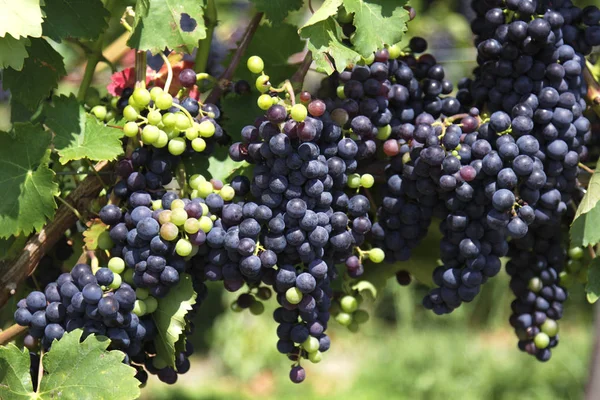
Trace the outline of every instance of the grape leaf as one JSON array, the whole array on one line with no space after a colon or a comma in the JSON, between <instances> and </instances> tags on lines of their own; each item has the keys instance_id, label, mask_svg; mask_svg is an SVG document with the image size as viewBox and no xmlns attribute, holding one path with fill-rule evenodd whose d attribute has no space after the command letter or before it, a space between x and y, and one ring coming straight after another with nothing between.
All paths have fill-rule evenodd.
<instances>
[{"instance_id":1,"label":"grape leaf","mask_svg":"<svg viewBox=\"0 0 600 400\"><path fill-rule=\"evenodd\" d=\"M241 140L241 131L244 126L253 124L255 117L265 113L257 106L256 98L253 94L249 93L248 94L238 95L233 94L225 96L221 101L221 108L223 116L220 123L227 134L232 137L232 141L236 142Z\"/></svg>"},{"instance_id":2,"label":"grape leaf","mask_svg":"<svg viewBox=\"0 0 600 400\"><path fill-rule=\"evenodd\" d=\"M317 69L328 74L332 74L336 70L340 72L344 70L347 66L353 64L361 59L361 55L341 42L342 34L341 28L337 21L331 17L324 20L312 25L301 27L301 37L308 39L308 48L312 53Z\"/></svg>"},{"instance_id":3,"label":"grape leaf","mask_svg":"<svg viewBox=\"0 0 600 400\"><path fill-rule=\"evenodd\" d=\"M53 104L45 108L46 118L45 124L55 133L54 145L60 156L60 161L63 165L70 161L85 158L96 161L105 160L113 160L123 153L122 144L120 140L123 136L122 130L109 127L100 122L95 117L88 115L73 94L69 97L62 95L53 98Z\"/></svg>"},{"instance_id":4,"label":"grape leaf","mask_svg":"<svg viewBox=\"0 0 600 400\"><path fill-rule=\"evenodd\" d=\"M236 162L231 159L228 154L228 147L222 146L216 148L211 156L207 157L201 153L194 154L185 158L184 162L186 173L190 176L194 174L201 174L207 179L216 179L227 183L233 175L240 175L246 168L251 165L246 162Z\"/></svg>"},{"instance_id":5,"label":"grape leaf","mask_svg":"<svg viewBox=\"0 0 600 400\"><path fill-rule=\"evenodd\" d=\"M158 306L156 311L152 314L157 330L157 335L154 341L157 356L168 363L169 366L175 366L175 345L179 340L182 334L186 324L185 317L195 303L197 295L194 290L190 274L181 274L180 281L177 286L173 287L165 297L158 300Z\"/></svg>"},{"instance_id":6,"label":"grape leaf","mask_svg":"<svg viewBox=\"0 0 600 400\"><path fill-rule=\"evenodd\" d=\"M585 288L586 292L586 296L589 303L595 303L600 297L600 258L594 258L591 262L589 266L588 273L588 281Z\"/></svg>"},{"instance_id":7,"label":"grape leaf","mask_svg":"<svg viewBox=\"0 0 600 400\"><path fill-rule=\"evenodd\" d=\"M580 203L575 215L574 220L575 220L585 213L587 213L594 208L600 199L600 159L597 163L596 168L590 179L585 195Z\"/></svg>"},{"instance_id":8,"label":"grape leaf","mask_svg":"<svg viewBox=\"0 0 600 400\"><path fill-rule=\"evenodd\" d=\"M304 48L305 44L300 38L295 27L285 23L275 27L264 25L259 26L246 52L247 56L240 64L234 74L235 78L247 80L252 86L256 79L256 75L251 73L246 66L248 57L255 55L260 56L264 61L266 68L265 72L269 75L272 84L276 85L291 77L296 70L296 66L289 64L288 60L293 54L301 52ZM235 51L232 51L223 63L228 66Z\"/></svg>"},{"instance_id":9,"label":"grape leaf","mask_svg":"<svg viewBox=\"0 0 600 400\"><path fill-rule=\"evenodd\" d=\"M28 47L31 43L28 38L22 38L18 40L14 38L9 34L4 37L0 37L0 68L11 68L19 72L23 67L24 61L28 56L26 47Z\"/></svg>"},{"instance_id":10,"label":"grape leaf","mask_svg":"<svg viewBox=\"0 0 600 400\"><path fill-rule=\"evenodd\" d=\"M29 48L29 57L25 59L23 67L21 71L17 71L11 68L4 70L4 84L6 89L10 89L13 97L29 109L33 110L39 103L44 98L57 86L59 78L66 75L62 56L52 48L46 40L41 39L31 39L31 44Z\"/></svg>"},{"instance_id":11,"label":"grape leaf","mask_svg":"<svg viewBox=\"0 0 600 400\"><path fill-rule=\"evenodd\" d=\"M274 26L280 25L290 12L298 10L303 7L303 0L251 0L254 4L257 10L265 13L266 18L270 20Z\"/></svg>"},{"instance_id":12,"label":"grape leaf","mask_svg":"<svg viewBox=\"0 0 600 400\"><path fill-rule=\"evenodd\" d=\"M136 15L133 33L128 41L128 46L143 50L148 50L155 54L167 48L173 50L183 50L187 53L191 53L201 39L206 39L206 28L203 16L204 12L203 1L193 0L141 0L137 2L135 11Z\"/></svg>"},{"instance_id":13,"label":"grape leaf","mask_svg":"<svg viewBox=\"0 0 600 400\"><path fill-rule=\"evenodd\" d=\"M42 11L40 7L40 0L0 0L0 38L9 34L15 38L26 37L42 37L42 26L43 18Z\"/></svg>"},{"instance_id":14,"label":"grape leaf","mask_svg":"<svg viewBox=\"0 0 600 400\"><path fill-rule=\"evenodd\" d=\"M46 18L43 27L43 34L59 42L64 38L68 37L93 40L97 38L107 26L105 18L110 16L109 12L104 8L101 0L45 0L45 4L42 8L46 14Z\"/></svg>"},{"instance_id":15,"label":"grape leaf","mask_svg":"<svg viewBox=\"0 0 600 400\"><path fill-rule=\"evenodd\" d=\"M316 65L317 69L328 74L332 74L336 69L341 72L346 66L354 63L362 58L357 52L342 43L343 33L341 27L333 17L337 14L337 10L342 4L342 0L326 0L299 31L301 37L308 40L308 48L311 52Z\"/></svg>"},{"instance_id":16,"label":"grape leaf","mask_svg":"<svg viewBox=\"0 0 600 400\"><path fill-rule=\"evenodd\" d=\"M407 29L407 23L409 20L409 11L402 7L408 2L405 0L343 0L344 6L349 13L354 13L354 19L353 23L357 30L351 38L355 50L364 57L367 57L377 50L383 48L385 44L392 45L400 42Z\"/></svg>"},{"instance_id":17,"label":"grape leaf","mask_svg":"<svg viewBox=\"0 0 600 400\"><path fill-rule=\"evenodd\" d=\"M600 242L600 204L596 204L592 209L576 218L573 222L570 228L571 244L574 246L587 246L591 244L594 245Z\"/></svg>"},{"instance_id":18,"label":"grape leaf","mask_svg":"<svg viewBox=\"0 0 600 400\"><path fill-rule=\"evenodd\" d=\"M17 235L21 233L28 234L34 230L40 230L45 223L47 218L52 218L57 207L54 197L59 194L59 187L54 181L54 172L47 167L50 152L48 148L51 141L51 134L43 130L41 126L28 123L15 123L13 127L14 135L0 131L0 182L3 195L0 204L0 237L6 238L12 235Z\"/></svg>"},{"instance_id":19,"label":"grape leaf","mask_svg":"<svg viewBox=\"0 0 600 400\"><path fill-rule=\"evenodd\" d=\"M83 233L83 239L85 246L87 250L96 250L98 247L99 236L108 230L109 226L102 223L100 219L96 219L88 223L87 229Z\"/></svg>"},{"instance_id":20,"label":"grape leaf","mask_svg":"<svg viewBox=\"0 0 600 400\"><path fill-rule=\"evenodd\" d=\"M0 398L5 400L20 399L29 399L33 390L33 386L30 371L30 359L29 352L25 349L21 350L11 343L6 346L0 346Z\"/></svg>"},{"instance_id":21,"label":"grape leaf","mask_svg":"<svg viewBox=\"0 0 600 400\"><path fill-rule=\"evenodd\" d=\"M106 337L90 335L81 343L82 329L65 334L60 340L54 342L50 351L42 357L44 372L38 391L34 393L30 373L30 357L26 349L22 351L12 344L0 348L0 396L3 400L22 399L35 399L46 400L59 398L72 399L136 399L140 396L139 382L135 377L136 370L122 362L125 355L120 351L107 351L110 342Z\"/></svg>"}]
</instances>

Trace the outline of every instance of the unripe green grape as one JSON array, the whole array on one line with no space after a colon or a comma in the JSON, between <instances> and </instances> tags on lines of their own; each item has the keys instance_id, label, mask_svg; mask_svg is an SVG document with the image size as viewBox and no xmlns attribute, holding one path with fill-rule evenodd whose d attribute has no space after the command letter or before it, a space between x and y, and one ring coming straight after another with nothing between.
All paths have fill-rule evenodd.
<instances>
[{"instance_id":1,"label":"unripe green grape","mask_svg":"<svg viewBox=\"0 0 600 400\"><path fill-rule=\"evenodd\" d=\"M177 226L183 226L185 222L188 218L187 212L183 209L174 209L176 210L172 210L171 217L171 222Z\"/></svg>"},{"instance_id":2,"label":"unripe green grape","mask_svg":"<svg viewBox=\"0 0 600 400\"><path fill-rule=\"evenodd\" d=\"M399 44L394 44L388 48L388 51L390 59L396 59L401 56L402 52L402 50Z\"/></svg>"},{"instance_id":3,"label":"unripe green grape","mask_svg":"<svg viewBox=\"0 0 600 400\"><path fill-rule=\"evenodd\" d=\"M199 251L199 249L200 247L196 245L192 245L192 250L190 254L186 259L187 260L195 256Z\"/></svg>"},{"instance_id":4,"label":"unripe green grape","mask_svg":"<svg viewBox=\"0 0 600 400\"><path fill-rule=\"evenodd\" d=\"M390 125L389 124L378 128L378 133L376 137L377 139L381 140L385 140L389 138L392 132L392 129Z\"/></svg>"},{"instance_id":5,"label":"unripe green grape","mask_svg":"<svg viewBox=\"0 0 600 400\"><path fill-rule=\"evenodd\" d=\"M160 231L160 235L164 240L171 241L175 240L178 236L179 234L179 230L176 225L171 222L169 222L161 226Z\"/></svg>"},{"instance_id":6,"label":"unripe green grape","mask_svg":"<svg viewBox=\"0 0 600 400\"><path fill-rule=\"evenodd\" d=\"M343 296L340 301L340 306L343 312L349 313L350 314L354 312L358 309L358 303L355 297L349 295Z\"/></svg>"},{"instance_id":7,"label":"unripe green grape","mask_svg":"<svg viewBox=\"0 0 600 400\"><path fill-rule=\"evenodd\" d=\"M128 100L128 105L132 106L134 108L139 111L142 107L141 107L136 103L134 98L132 97L134 96L130 96Z\"/></svg>"},{"instance_id":8,"label":"unripe green grape","mask_svg":"<svg viewBox=\"0 0 600 400\"><path fill-rule=\"evenodd\" d=\"M154 110L149 112L147 117L148 121L149 124L153 125L157 125L162 122L162 115L159 110Z\"/></svg>"},{"instance_id":9,"label":"unripe green grape","mask_svg":"<svg viewBox=\"0 0 600 400\"><path fill-rule=\"evenodd\" d=\"M257 103L258 107L262 110L268 110L273 104L273 100L271 96L267 94L263 94L258 98Z\"/></svg>"},{"instance_id":10,"label":"unripe green grape","mask_svg":"<svg viewBox=\"0 0 600 400\"><path fill-rule=\"evenodd\" d=\"M168 365L167 361L165 360L161 357L157 355L152 359L152 363L153 367L160 370L166 368Z\"/></svg>"},{"instance_id":11,"label":"unripe green grape","mask_svg":"<svg viewBox=\"0 0 600 400\"><path fill-rule=\"evenodd\" d=\"M356 321L352 321L347 327L350 332L355 333L359 331L359 325Z\"/></svg>"},{"instance_id":12,"label":"unripe green grape","mask_svg":"<svg viewBox=\"0 0 600 400\"><path fill-rule=\"evenodd\" d=\"M185 202L182 200L180 199L176 199L171 202L171 210L180 209L184 209L185 205Z\"/></svg>"},{"instance_id":13,"label":"unripe green grape","mask_svg":"<svg viewBox=\"0 0 600 400\"><path fill-rule=\"evenodd\" d=\"M215 215L211 215L210 218L213 222L217 220L217 216Z\"/></svg>"},{"instance_id":14,"label":"unripe green grape","mask_svg":"<svg viewBox=\"0 0 600 400\"><path fill-rule=\"evenodd\" d=\"M359 324L362 324L368 321L370 317L369 313L367 311L359 309L354 312L353 317L354 321Z\"/></svg>"},{"instance_id":15,"label":"unripe green grape","mask_svg":"<svg viewBox=\"0 0 600 400\"><path fill-rule=\"evenodd\" d=\"M258 74L264 71L264 63L262 59L258 56L252 56L248 59L247 63L247 67L249 71L255 74Z\"/></svg>"},{"instance_id":16,"label":"unripe green grape","mask_svg":"<svg viewBox=\"0 0 600 400\"><path fill-rule=\"evenodd\" d=\"M301 104L297 104L292 107L292 108L290 112L290 115L295 121L300 122L304 121L308 115L308 111L305 105Z\"/></svg>"},{"instance_id":17,"label":"unripe green grape","mask_svg":"<svg viewBox=\"0 0 600 400\"><path fill-rule=\"evenodd\" d=\"M321 362L323 358L323 356L321 352L317 350L318 351L314 352L308 353L308 360L315 364Z\"/></svg>"},{"instance_id":18,"label":"unripe green grape","mask_svg":"<svg viewBox=\"0 0 600 400\"><path fill-rule=\"evenodd\" d=\"M151 100L151 96L149 91L147 89L143 88L136 88L133 93L132 96L136 104L143 108L145 108L149 104Z\"/></svg>"},{"instance_id":19,"label":"unripe green grape","mask_svg":"<svg viewBox=\"0 0 600 400\"><path fill-rule=\"evenodd\" d=\"M207 216L209 212L209 208L208 207L205 203L201 203L200 205L202 209L202 216ZM211 219L214 221L216 219ZM212 218L212 216L210 217Z\"/></svg>"},{"instance_id":20,"label":"unripe green grape","mask_svg":"<svg viewBox=\"0 0 600 400\"><path fill-rule=\"evenodd\" d=\"M172 211L170 210L162 210L158 215L158 220L161 225L163 225L169 222L171 222L171 217Z\"/></svg>"},{"instance_id":21,"label":"unripe green grape","mask_svg":"<svg viewBox=\"0 0 600 400\"><path fill-rule=\"evenodd\" d=\"M167 136L167 139L170 140L174 138L179 137L181 132L174 127L170 128L165 128L165 132Z\"/></svg>"},{"instance_id":22,"label":"unripe green grape","mask_svg":"<svg viewBox=\"0 0 600 400\"><path fill-rule=\"evenodd\" d=\"M371 188L374 184L374 177L370 174L363 174L360 178L360 185L365 188Z\"/></svg>"},{"instance_id":23,"label":"unripe green grape","mask_svg":"<svg viewBox=\"0 0 600 400\"><path fill-rule=\"evenodd\" d=\"M106 115L105 120L106 121L108 122L116 119L117 115L115 111L113 110L108 110Z\"/></svg>"},{"instance_id":24,"label":"unripe green grape","mask_svg":"<svg viewBox=\"0 0 600 400\"><path fill-rule=\"evenodd\" d=\"M206 148L206 143L204 139L200 138L195 138L197 139L192 140L191 145L194 150L195 151L199 153L203 152Z\"/></svg>"},{"instance_id":25,"label":"unripe green grape","mask_svg":"<svg viewBox=\"0 0 600 400\"><path fill-rule=\"evenodd\" d=\"M147 299L149 295L149 290L146 288L137 288L136 291L136 298L142 300Z\"/></svg>"},{"instance_id":26,"label":"unripe green grape","mask_svg":"<svg viewBox=\"0 0 600 400\"><path fill-rule=\"evenodd\" d=\"M550 340L549 336L545 333L544 332L540 332L535 336L534 341L535 346L539 349L544 349L548 347Z\"/></svg>"},{"instance_id":27,"label":"unripe green grape","mask_svg":"<svg viewBox=\"0 0 600 400\"><path fill-rule=\"evenodd\" d=\"M99 105L101 100L99 91L95 88L93 87L89 87L86 93L85 100L85 104L86 104L90 107L94 107L98 105ZM117 100L118 102L118 97Z\"/></svg>"},{"instance_id":28,"label":"unripe green grape","mask_svg":"<svg viewBox=\"0 0 600 400\"><path fill-rule=\"evenodd\" d=\"M203 120L199 125L199 134L201 137L208 138L213 136L216 130L215 126L212 122L208 120Z\"/></svg>"},{"instance_id":29,"label":"unripe green grape","mask_svg":"<svg viewBox=\"0 0 600 400\"><path fill-rule=\"evenodd\" d=\"M199 131L196 125L198 124L193 124L195 125L191 127L187 129L186 128L185 135L186 139L190 141L190 142L199 137Z\"/></svg>"},{"instance_id":30,"label":"unripe green grape","mask_svg":"<svg viewBox=\"0 0 600 400\"><path fill-rule=\"evenodd\" d=\"M296 287L292 287L287 290L285 296L286 296L286 300L291 304L299 304L301 301L303 297L303 293Z\"/></svg>"},{"instance_id":31,"label":"unripe green grape","mask_svg":"<svg viewBox=\"0 0 600 400\"><path fill-rule=\"evenodd\" d=\"M235 196L235 191L230 185L226 185L220 190L219 195L226 201L231 201Z\"/></svg>"},{"instance_id":32,"label":"unripe green grape","mask_svg":"<svg viewBox=\"0 0 600 400\"><path fill-rule=\"evenodd\" d=\"M574 281L573 277L565 271L562 271L559 275L559 281L560 285L564 287L569 288L573 285Z\"/></svg>"},{"instance_id":33,"label":"unripe green grape","mask_svg":"<svg viewBox=\"0 0 600 400\"><path fill-rule=\"evenodd\" d=\"M151 100L156 101L157 97L163 93L163 89L157 86L154 86L150 91Z\"/></svg>"},{"instance_id":34,"label":"unripe green grape","mask_svg":"<svg viewBox=\"0 0 600 400\"><path fill-rule=\"evenodd\" d=\"M319 344L319 340L313 336L309 336L302 344L302 347L309 353L313 353L317 351L318 351L320 345Z\"/></svg>"},{"instance_id":35,"label":"unripe green grape","mask_svg":"<svg viewBox=\"0 0 600 400\"><path fill-rule=\"evenodd\" d=\"M265 308L263 303L259 301L254 301L249 308L250 312L254 315L260 315L264 312Z\"/></svg>"},{"instance_id":36,"label":"unripe green grape","mask_svg":"<svg viewBox=\"0 0 600 400\"><path fill-rule=\"evenodd\" d=\"M119 98L117 97L112 97L110 101L110 105L112 109L116 109L118 104Z\"/></svg>"},{"instance_id":37,"label":"unripe green grape","mask_svg":"<svg viewBox=\"0 0 600 400\"><path fill-rule=\"evenodd\" d=\"M142 141L146 144L152 144L158 139L159 135L159 128L155 126L151 125L146 125L142 130Z\"/></svg>"},{"instance_id":38,"label":"unripe green grape","mask_svg":"<svg viewBox=\"0 0 600 400\"><path fill-rule=\"evenodd\" d=\"M139 317L145 315L147 311L147 307L144 301L142 300L136 300L134 303L134 307L132 311L135 314Z\"/></svg>"},{"instance_id":39,"label":"unripe green grape","mask_svg":"<svg viewBox=\"0 0 600 400\"><path fill-rule=\"evenodd\" d=\"M168 144L168 149L171 154L175 156L181 155L185 150L186 148L186 142L184 138L179 137L177 138L171 139Z\"/></svg>"},{"instance_id":40,"label":"unripe green grape","mask_svg":"<svg viewBox=\"0 0 600 400\"><path fill-rule=\"evenodd\" d=\"M546 319L546 320L541 326L541 331L551 337L555 336L559 333L559 328L558 324L555 320L551 319Z\"/></svg>"},{"instance_id":41,"label":"unripe green grape","mask_svg":"<svg viewBox=\"0 0 600 400\"><path fill-rule=\"evenodd\" d=\"M200 197L205 198L210 194L213 193L214 189L211 183L207 181L206 181L202 183L201 183L198 188L198 192Z\"/></svg>"},{"instance_id":42,"label":"unripe green grape","mask_svg":"<svg viewBox=\"0 0 600 400\"><path fill-rule=\"evenodd\" d=\"M583 266L580 260L576 260L570 259L567 262L566 270L571 274L575 274L581 270Z\"/></svg>"},{"instance_id":43,"label":"unripe green grape","mask_svg":"<svg viewBox=\"0 0 600 400\"><path fill-rule=\"evenodd\" d=\"M167 145L169 141L169 137L168 136L163 130L159 130L159 135L155 142L151 144L156 148L163 148Z\"/></svg>"},{"instance_id":44,"label":"unripe green grape","mask_svg":"<svg viewBox=\"0 0 600 400\"><path fill-rule=\"evenodd\" d=\"M584 250L580 247L574 247L570 249L569 248L568 254L569 258L573 259L574 260L579 260L583 258L584 254Z\"/></svg>"},{"instance_id":45,"label":"unripe green grape","mask_svg":"<svg viewBox=\"0 0 600 400\"><path fill-rule=\"evenodd\" d=\"M368 255L370 260L371 261L375 263L379 263L383 262L385 258L385 254L383 250L379 248L374 248L370 250L369 251Z\"/></svg>"},{"instance_id":46,"label":"unripe green grape","mask_svg":"<svg viewBox=\"0 0 600 400\"><path fill-rule=\"evenodd\" d=\"M152 208L154 211L158 210L162 208L162 202L159 198L158 200L153 200L152 203Z\"/></svg>"},{"instance_id":47,"label":"unripe green grape","mask_svg":"<svg viewBox=\"0 0 600 400\"><path fill-rule=\"evenodd\" d=\"M144 302L146 305L146 313L149 314L153 313L157 309L158 305L158 303L157 299L151 296L148 297L148 298L144 300Z\"/></svg>"},{"instance_id":48,"label":"unripe green grape","mask_svg":"<svg viewBox=\"0 0 600 400\"><path fill-rule=\"evenodd\" d=\"M184 228L185 232L189 234L193 234L197 233L200 229L200 223L198 219L194 218L189 218L185 221L184 226Z\"/></svg>"},{"instance_id":49,"label":"unripe green grape","mask_svg":"<svg viewBox=\"0 0 600 400\"><path fill-rule=\"evenodd\" d=\"M346 98L344 90L344 86L338 86L336 90L337 97L343 100L343 99L347 99Z\"/></svg>"},{"instance_id":50,"label":"unripe green grape","mask_svg":"<svg viewBox=\"0 0 600 400\"><path fill-rule=\"evenodd\" d=\"M257 89L260 93L266 93L270 90L271 86L270 82L269 81L269 76L265 75L260 75L256 80L255 85Z\"/></svg>"},{"instance_id":51,"label":"unripe green grape","mask_svg":"<svg viewBox=\"0 0 600 400\"><path fill-rule=\"evenodd\" d=\"M137 110L133 107L133 106L129 105L124 108L123 113L124 118L129 121L135 121L137 120L139 115Z\"/></svg>"},{"instance_id":52,"label":"unripe green grape","mask_svg":"<svg viewBox=\"0 0 600 400\"><path fill-rule=\"evenodd\" d=\"M353 318L351 314L343 312L341 312L335 316L335 320L341 325L346 327L349 325L353 322Z\"/></svg>"},{"instance_id":53,"label":"unripe green grape","mask_svg":"<svg viewBox=\"0 0 600 400\"><path fill-rule=\"evenodd\" d=\"M113 276L113 280L109 286L107 286L111 289L115 290L119 288L121 288L120 287L122 283L122 278L120 274L116 273Z\"/></svg>"},{"instance_id":54,"label":"unripe green grape","mask_svg":"<svg viewBox=\"0 0 600 400\"><path fill-rule=\"evenodd\" d=\"M176 118L175 114L173 113L167 113L163 115L162 119L163 125L164 125L166 129L167 127L171 128L175 126Z\"/></svg>"},{"instance_id":55,"label":"unripe green grape","mask_svg":"<svg viewBox=\"0 0 600 400\"><path fill-rule=\"evenodd\" d=\"M180 131L184 131L190 127L192 126L188 117L183 113L177 113L176 116L175 128L179 130Z\"/></svg>"},{"instance_id":56,"label":"unripe green grape","mask_svg":"<svg viewBox=\"0 0 600 400\"><path fill-rule=\"evenodd\" d=\"M91 110L91 112L95 117L101 121L104 121L107 115L107 110L105 106L99 105L95 105Z\"/></svg>"},{"instance_id":57,"label":"unripe green grape","mask_svg":"<svg viewBox=\"0 0 600 400\"><path fill-rule=\"evenodd\" d=\"M243 311L244 309L239 306L237 302L238 301L233 301L230 306L230 308L233 312L237 312L238 313Z\"/></svg>"},{"instance_id":58,"label":"unripe green grape","mask_svg":"<svg viewBox=\"0 0 600 400\"><path fill-rule=\"evenodd\" d=\"M351 188L355 189L360 187L361 182L361 178L359 174L355 173L354 173L350 175L349 175L347 180L347 184L349 188Z\"/></svg>"},{"instance_id":59,"label":"unripe green grape","mask_svg":"<svg viewBox=\"0 0 600 400\"><path fill-rule=\"evenodd\" d=\"M173 104L173 99L172 97L169 93L165 92L161 93L163 94L158 95L156 100L155 101L155 105L161 110L166 110L170 108Z\"/></svg>"},{"instance_id":60,"label":"unripe green grape","mask_svg":"<svg viewBox=\"0 0 600 400\"><path fill-rule=\"evenodd\" d=\"M203 182L206 182L206 180L202 175L198 174L195 174L191 176L189 180L189 186L193 189L198 189L199 185Z\"/></svg>"},{"instance_id":61,"label":"unripe green grape","mask_svg":"<svg viewBox=\"0 0 600 400\"><path fill-rule=\"evenodd\" d=\"M375 54L373 53L368 56L369 57L363 58L364 63L367 65L372 65L375 60Z\"/></svg>"},{"instance_id":62,"label":"unripe green grape","mask_svg":"<svg viewBox=\"0 0 600 400\"><path fill-rule=\"evenodd\" d=\"M532 277L529 282L528 287L532 292L537 293L543 288L543 284L540 278L536 277Z\"/></svg>"},{"instance_id":63,"label":"unripe green grape","mask_svg":"<svg viewBox=\"0 0 600 400\"><path fill-rule=\"evenodd\" d=\"M125 269L125 263L123 259L119 257L112 257L109 261L108 263L108 267L113 273L118 274L122 273Z\"/></svg>"},{"instance_id":64,"label":"unripe green grape","mask_svg":"<svg viewBox=\"0 0 600 400\"><path fill-rule=\"evenodd\" d=\"M131 285L134 283L133 278L134 274L134 270L132 269L128 269L126 270L125 270L122 276L123 276L122 280Z\"/></svg>"},{"instance_id":65,"label":"unripe green grape","mask_svg":"<svg viewBox=\"0 0 600 400\"><path fill-rule=\"evenodd\" d=\"M181 256L185 257L191 254L192 250L192 246L190 242L186 239L181 238L177 242L175 248L176 253Z\"/></svg>"},{"instance_id":66,"label":"unripe green grape","mask_svg":"<svg viewBox=\"0 0 600 400\"><path fill-rule=\"evenodd\" d=\"M206 233L210 232L213 226L213 222L210 217L204 215L200 217L199 222L199 229Z\"/></svg>"},{"instance_id":67,"label":"unripe green grape","mask_svg":"<svg viewBox=\"0 0 600 400\"><path fill-rule=\"evenodd\" d=\"M102 250L108 250L114 247L114 243L110 237L109 233L108 231L104 231L99 235L97 243L98 244L98 248Z\"/></svg>"}]
</instances>

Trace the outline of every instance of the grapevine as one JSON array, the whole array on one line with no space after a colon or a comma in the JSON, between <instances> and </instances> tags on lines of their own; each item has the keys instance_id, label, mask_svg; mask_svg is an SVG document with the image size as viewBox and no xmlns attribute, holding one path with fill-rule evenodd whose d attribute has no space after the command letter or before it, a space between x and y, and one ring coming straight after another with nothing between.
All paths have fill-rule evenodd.
<instances>
[{"instance_id":1,"label":"grapevine","mask_svg":"<svg viewBox=\"0 0 600 400\"><path fill-rule=\"evenodd\" d=\"M0 235L3 249L0 306L10 307L13 325L0 332L0 365L14 366L19 379L0 373L0 399L18 392L42 398L64 391L66 398L77 397L67 383L55 377L88 373L52 361L64 356L89 366L96 360L106 378L119 373L114 398L137 398L151 375L171 385L192 368L194 318L206 312L209 289L234 293L231 312L261 315L274 303L271 331L278 337L271 345L290 363L283 373L295 384L311 379L305 366L327 361L333 324L357 333L369 320L369 299L376 299L388 278L405 287L427 276L431 282L419 304L437 315L449 314L477 298L504 269L513 295L508 323L515 333L515 347L546 363L556 347L569 286L576 282L586 285L587 299L593 304L600 296L597 217L599 195L595 168L598 158L600 10L596 6L578 7L570 1L518 0L472 1L475 70L455 84L423 38L410 34L410 22L418 16L413 8L393 1L327 0L319 7L251 0L255 8L229 55L220 55L218 0L140 1L127 9L112 1L91 0L86 12L76 1L29 5L30 24L8 23L0 29L0 45L13 50L1 56L4 88L10 89L11 129L0 134L1 185L6 185L6 199L0 207ZM76 93L58 95L58 82L68 74L62 57L49 40L83 47L89 54ZM115 67L106 52L114 23L130 49L128 64L100 83L97 72L103 62ZM413 257L435 233L441 235L428 265L410 266ZM259 42L269 36L291 54L265 51ZM295 28L285 18L297 10L306 11L304 22ZM60 24L60 14L82 18L82 24ZM308 75L317 71L318 89L307 91Z\"/></svg>"}]
</instances>

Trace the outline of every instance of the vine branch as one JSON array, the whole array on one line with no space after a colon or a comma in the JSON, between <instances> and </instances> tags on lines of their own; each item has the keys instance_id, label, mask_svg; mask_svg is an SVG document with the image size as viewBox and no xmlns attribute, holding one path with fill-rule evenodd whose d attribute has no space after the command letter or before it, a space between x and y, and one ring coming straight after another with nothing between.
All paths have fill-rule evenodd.
<instances>
[{"instance_id":1,"label":"vine branch","mask_svg":"<svg viewBox=\"0 0 600 400\"><path fill-rule=\"evenodd\" d=\"M214 31L217 25L218 19L217 8L214 0L208 0L204 15L206 30L206 38L200 41L197 50L194 68L196 73L206 72Z\"/></svg>"},{"instance_id":2,"label":"vine branch","mask_svg":"<svg viewBox=\"0 0 600 400\"><path fill-rule=\"evenodd\" d=\"M300 86L300 89L309 70L313 60L311 51L308 51L305 56L301 64L298 69L290 79L291 83L295 86Z\"/></svg>"},{"instance_id":3,"label":"vine branch","mask_svg":"<svg viewBox=\"0 0 600 400\"><path fill-rule=\"evenodd\" d=\"M55 245L64 233L76 223L77 217L69 207L63 203L58 209L53 220L46 225L40 232L30 237L20 254L13 258L0 261L0 308L4 305L10 297L15 294L18 285L33 273L42 257ZM110 177L105 175L100 176L90 175L83 180L71 194L64 201L79 210L85 210L89 208L90 203L96 199L106 183L110 182ZM106 171L111 164L105 161L97 164L94 168L97 172Z\"/></svg>"},{"instance_id":4,"label":"vine branch","mask_svg":"<svg viewBox=\"0 0 600 400\"><path fill-rule=\"evenodd\" d=\"M0 345L4 345L13 340L20 335L25 332L28 328L24 326L21 326L17 324L15 324L0 332Z\"/></svg>"},{"instance_id":5,"label":"vine branch","mask_svg":"<svg viewBox=\"0 0 600 400\"><path fill-rule=\"evenodd\" d=\"M259 26L263 16L263 12L258 12L251 20L227 68L219 78L219 82L211 92L206 101L206 103L214 103L219 99L223 92L224 88L230 81L254 35Z\"/></svg>"}]
</instances>

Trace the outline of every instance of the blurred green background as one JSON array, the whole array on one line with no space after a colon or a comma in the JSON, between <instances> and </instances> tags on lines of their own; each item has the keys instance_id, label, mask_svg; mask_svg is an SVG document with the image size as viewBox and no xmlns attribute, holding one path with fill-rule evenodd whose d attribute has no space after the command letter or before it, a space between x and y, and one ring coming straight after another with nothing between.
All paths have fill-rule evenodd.
<instances>
[{"instance_id":1,"label":"blurred green background","mask_svg":"<svg viewBox=\"0 0 600 400\"><path fill-rule=\"evenodd\" d=\"M257 317L247 311L236 313L229 310L229 306L236 296L225 292L218 284L209 286L209 296L194 322L196 329L192 340L196 350L190 371L181 377L175 386L167 386L152 376L143 392L143 399L329 399L509 399L582 399L592 350L593 330L593 312L580 285L570 288L570 295L560 327L560 343L549 362L543 364L517 349L517 340L508 323L511 297L507 275L503 272L484 286L482 295L449 316L438 317L422 309L420 302L427 288L414 282L409 287L401 287L392 278L380 292L378 300L365 305L371 314L371 320L357 333L351 333L332 320L329 329L333 344L319 365L304 364L308 377L302 385L294 385L287 379L291 362L276 351L276 325L271 316L274 304L268 305L264 314ZM409 24L409 36L423 36L429 41L429 51L444 65L447 75L454 81L469 75L476 62L468 20L469 0L449 1L411 1L418 17ZM246 1L218 1L221 24L217 31L218 37L231 48L252 12ZM59 92L66 93L77 90L84 58L82 50L66 42L55 46L64 56L71 75L60 84ZM422 267L424 277L434 267L431 249L437 249L437 239L433 237L422 245L429 257L414 257L408 268L414 271ZM10 105L0 95L0 131L10 128ZM94 81L103 94L111 71L105 68ZM10 302L0 314L1 325L9 325L14 304ZM313 88L320 76L312 72L308 86ZM304 13L295 13L290 19L300 21L309 17ZM391 275L390 271L382 270L374 275ZM114 26L114 38L120 34L119 28ZM320 1L312 1L316 9Z\"/></svg>"}]
</instances>

